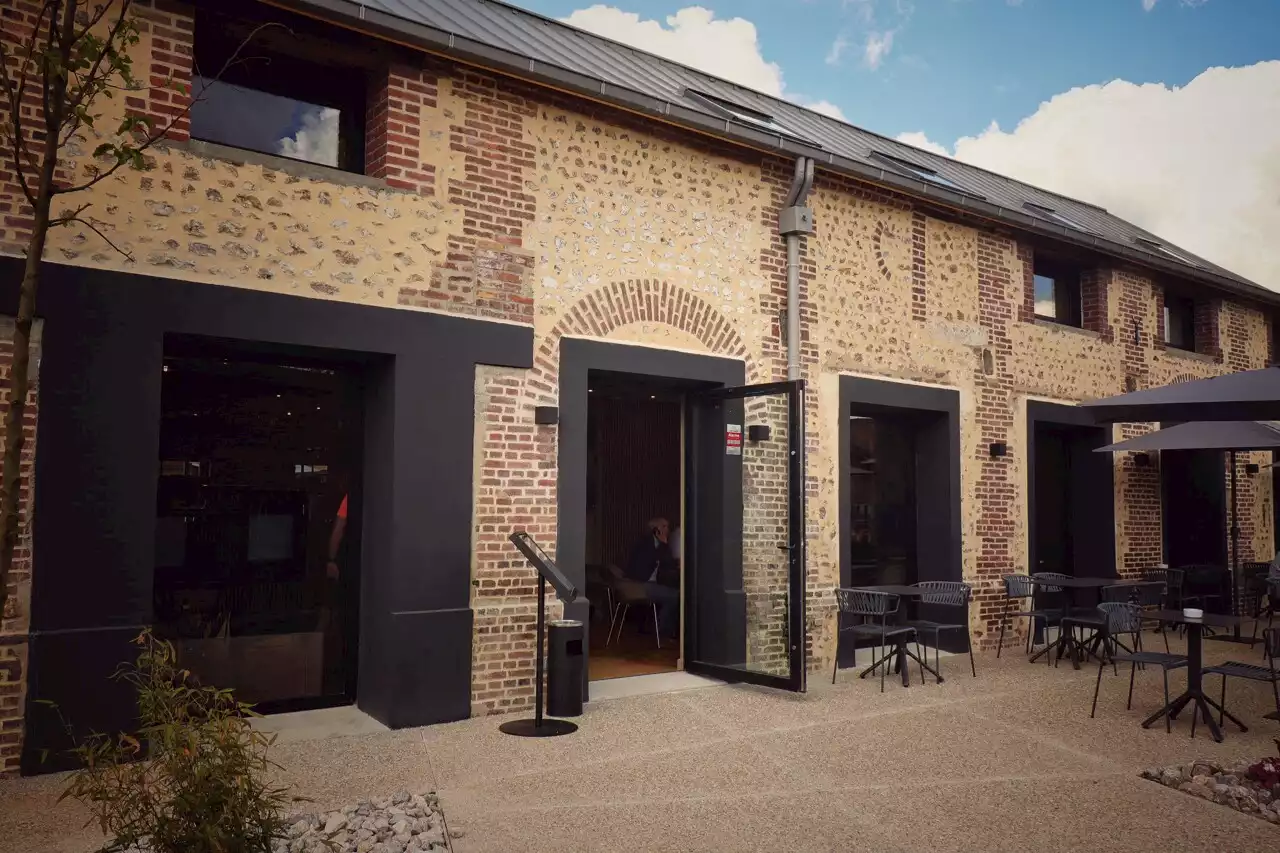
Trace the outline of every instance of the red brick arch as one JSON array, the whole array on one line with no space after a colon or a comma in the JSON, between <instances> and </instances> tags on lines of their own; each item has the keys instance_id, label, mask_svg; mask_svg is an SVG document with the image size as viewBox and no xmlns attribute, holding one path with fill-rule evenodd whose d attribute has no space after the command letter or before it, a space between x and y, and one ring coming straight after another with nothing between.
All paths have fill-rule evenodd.
<instances>
[{"instance_id":1,"label":"red brick arch","mask_svg":"<svg viewBox=\"0 0 1280 853\"><path fill-rule=\"evenodd\" d=\"M557 396L556 378L558 373L559 345L562 337L588 337L603 338L620 327L638 322L645 322L666 325L694 336L713 354L743 360L746 366L747 382L763 382L757 361L749 355L746 345L729 320L716 308L689 289L658 279L632 279L613 282L592 291L572 304L539 346L529 384L541 401L554 402Z\"/></svg>"}]
</instances>

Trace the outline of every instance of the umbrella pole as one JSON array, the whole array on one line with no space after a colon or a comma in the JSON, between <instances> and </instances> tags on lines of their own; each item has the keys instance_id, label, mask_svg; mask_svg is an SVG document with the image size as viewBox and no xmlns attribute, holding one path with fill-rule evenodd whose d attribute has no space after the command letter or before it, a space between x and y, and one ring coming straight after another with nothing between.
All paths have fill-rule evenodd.
<instances>
[{"instance_id":1,"label":"umbrella pole","mask_svg":"<svg viewBox=\"0 0 1280 853\"><path fill-rule=\"evenodd\" d=\"M1238 605L1239 545L1236 451L1232 449L1229 453L1231 500L1230 506L1231 522L1230 534L1232 547L1230 580L1231 588L1231 612L1233 616L1238 615ZM1242 629L1237 624L1233 631L1233 636L1238 640Z\"/></svg>"}]
</instances>

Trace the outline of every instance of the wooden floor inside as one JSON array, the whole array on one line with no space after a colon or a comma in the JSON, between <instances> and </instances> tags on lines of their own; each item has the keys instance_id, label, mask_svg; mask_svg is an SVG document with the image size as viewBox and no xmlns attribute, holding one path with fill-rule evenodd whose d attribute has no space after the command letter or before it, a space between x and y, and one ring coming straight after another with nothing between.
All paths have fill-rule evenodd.
<instances>
[{"instance_id":1,"label":"wooden floor inside","mask_svg":"<svg viewBox=\"0 0 1280 853\"><path fill-rule=\"evenodd\" d=\"M637 625L628 623L623 629L621 637L606 645L607 625L598 625L591 633L592 640L590 649L589 676L592 681L678 671L679 655L679 644L677 640L664 640L661 649L657 648L651 630L643 634Z\"/></svg>"}]
</instances>

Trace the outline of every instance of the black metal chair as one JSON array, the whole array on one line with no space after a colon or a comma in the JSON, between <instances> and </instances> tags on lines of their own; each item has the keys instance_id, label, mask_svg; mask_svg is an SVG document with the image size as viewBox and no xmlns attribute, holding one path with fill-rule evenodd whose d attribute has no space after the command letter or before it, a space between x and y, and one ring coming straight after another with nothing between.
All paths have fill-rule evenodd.
<instances>
[{"instance_id":1,"label":"black metal chair","mask_svg":"<svg viewBox=\"0 0 1280 853\"><path fill-rule=\"evenodd\" d=\"M900 597L889 593L860 589L836 588L838 607L837 646L831 683L835 684L839 663L840 642L846 633L852 635L855 641L870 639L875 641L876 649L872 664L860 674L860 678L879 667L881 677L881 692L884 692L885 676L892 659L899 659L898 650L916 639L916 628L900 624L891 624L891 617L896 617L900 604ZM850 625L843 624L846 616L859 618L863 621ZM877 657L884 648L891 649L888 653ZM923 681L923 667L920 675Z\"/></svg>"},{"instance_id":2,"label":"black metal chair","mask_svg":"<svg viewBox=\"0 0 1280 853\"><path fill-rule=\"evenodd\" d=\"M1131 672L1126 710L1131 710L1134 680L1138 667L1148 665L1158 666L1162 669L1164 685L1165 707L1169 705L1168 671L1188 666L1185 656L1143 650L1141 646L1142 616L1138 604L1114 602L1104 602L1097 607L1106 617L1104 628L1104 644L1114 672L1118 672L1116 665L1120 662L1131 662ZM1101 679L1107 660L1100 657L1099 665L1090 717L1095 717ZM1118 637L1125 634L1133 635L1134 651L1119 651ZM1166 730L1171 733L1171 722L1166 712Z\"/></svg>"},{"instance_id":3,"label":"black metal chair","mask_svg":"<svg viewBox=\"0 0 1280 853\"><path fill-rule=\"evenodd\" d=\"M1030 576L1019 574L1002 575L1005 592L1004 607L1001 615L1000 634L997 652L997 659L1001 656L1006 628L1011 617L1027 617L1029 622L1026 649L1026 653L1030 655L1037 619L1042 623L1042 627L1046 629L1060 620L1061 615L1059 611L1047 609L1039 609L1035 607L1036 590ZM1029 607L1023 607L1022 601L1030 603Z\"/></svg>"},{"instance_id":4,"label":"black metal chair","mask_svg":"<svg viewBox=\"0 0 1280 853\"><path fill-rule=\"evenodd\" d=\"M1132 603L1136 604L1144 611L1143 620L1148 626L1154 625L1153 630L1158 630L1166 647L1166 652L1170 651L1163 621L1146 616L1145 611L1162 609L1166 606L1167 592L1165 582L1158 580L1145 580L1141 581L1125 581L1102 589L1103 602Z\"/></svg>"},{"instance_id":5,"label":"black metal chair","mask_svg":"<svg viewBox=\"0 0 1280 853\"><path fill-rule=\"evenodd\" d=\"M928 591L920 596L920 604L960 609L963 617L962 622L946 623L920 619L910 620L904 624L916 629L918 636L932 634L935 652L935 668L940 675L940 634L945 631L963 631L971 664L971 674L976 678L976 668L974 660L969 622L969 606L972 596L972 589L970 585L962 582L940 581L922 581L915 584L916 587Z\"/></svg>"},{"instance_id":6,"label":"black metal chair","mask_svg":"<svg viewBox=\"0 0 1280 853\"><path fill-rule=\"evenodd\" d=\"M1228 677L1271 683L1277 716L1280 716L1280 673L1277 669L1277 658L1280 658L1280 629L1269 628L1263 631L1263 644L1267 662L1266 666L1233 661L1203 668L1203 675L1218 674L1222 676L1222 687L1220 699L1220 714L1219 725L1222 725L1225 707L1226 686Z\"/></svg>"},{"instance_id":7,"label":"black metal chair","mask_svg":"<svg viewBox=\"0 0 1280 853\"><path fill-rule=\"evenodd\" d=\"M1180 610L1185 606L1183 599L1186 575L1182 569L1160 568L1151 568L1143 571L1142 575L1143 581L1154 582L1164 582L1166 590L1166 604L1169 609Z\"/></svg>"},{"instance_id":8,"label":"black metal chair","mask_svg":"<svg viewBox=\"0 0 1280 853\"><path fill-rule=\"evenodd\" d=\"M1037 572L1030 576L1033 581L1033 609L1047 611L1052 615L1051 622L1045 623L1046 630L1053 620L1058 624L1060 633L1066 630L1063 621L1070 611L1070 601L1064 587L1052 585L1053 580L1069 580L1071 576L1056 572ZM1053 656L1048 653L1052 647L1048 640L1046 631L1046 648L1031 659L1033 660L1041 654L1045 655L1047 665L1053 665Z\"/></svg>"},{"instance_id":9,"label":"black metal chair","mask_svg":"<svg viewBox=\"0 0 1280 853\"><path fill-rule=\"evenodd\" d=\"M1266 605L1262 606L1260 595L1257 611L1254 617L1254 625L1252 637L1257 639L1258 624L1264 614L1268 617L1267 629L1272 628L1275 614L1280 603L1280 574L1275 574L1273 570L1269 568L1268 573L1262 581L1265 588Z\"/></svg>"}]
</instances>

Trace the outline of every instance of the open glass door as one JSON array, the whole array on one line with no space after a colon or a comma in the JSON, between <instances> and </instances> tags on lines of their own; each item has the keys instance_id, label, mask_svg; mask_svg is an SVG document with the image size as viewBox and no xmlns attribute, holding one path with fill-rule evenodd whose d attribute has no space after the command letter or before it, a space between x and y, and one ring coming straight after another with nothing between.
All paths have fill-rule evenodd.
<instances>
[{"instance_id":1,"label":"open glass door","mask_svg":"<svg viewBox=\"0 0 1280 853\"><path fill-rule=\"evenodd\" d=\"M804 382L794 381L701 392L688 396L685 558L685 657L687 670L731 681L742 681L796 691L805 690L804 413Z\"/></svg>"}]
</instances>

